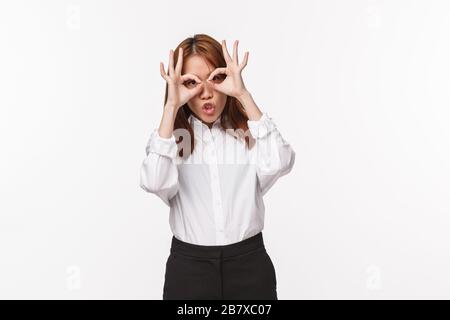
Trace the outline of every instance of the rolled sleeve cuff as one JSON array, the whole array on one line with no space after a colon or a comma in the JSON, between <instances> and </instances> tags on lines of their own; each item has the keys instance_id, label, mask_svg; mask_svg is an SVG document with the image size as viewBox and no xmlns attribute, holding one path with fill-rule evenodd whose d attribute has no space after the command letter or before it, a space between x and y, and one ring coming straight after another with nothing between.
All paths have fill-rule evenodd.
<instances>
[{"instance_id":1,"label":"rolled sleeve cuff","mask_svg":"<svg viewBox=\"0 0 450 320\"><path fill-rule=\"evenodd\" d=\"M247 122L250 132L254 138L258 139L264 137L274 130L276 127L276 125L270 116L265 112L263 112L262 117L258 120L248 120Z\"/></svg>"},{"instance_id":2,"label":"rolled sleeve cuff","mask_svg":"<svg viewBox=\"0 0 450 320\"><path fill-rule=\"evenodd\" d=\"M152 133L146 147L146 151L147 155L151 152L155 153L175 159L177 152L177 146L175 138L173 135L169 138L164 138L159 135L158 129L155 129Z\"/></svg>"}]
</instances>

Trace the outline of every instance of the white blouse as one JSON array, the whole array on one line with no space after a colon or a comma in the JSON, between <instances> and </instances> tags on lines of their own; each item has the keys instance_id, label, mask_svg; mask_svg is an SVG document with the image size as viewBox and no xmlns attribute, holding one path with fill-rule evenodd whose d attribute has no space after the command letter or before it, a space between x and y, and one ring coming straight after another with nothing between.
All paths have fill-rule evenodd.
<instances>
[{"instance_id":1,"label":"white blouse","mask_svg":"<svg viewBox=\"0 0 450 320\"><path fill-rule=\"evenodd\" d=\"M197 245L225 245L241 241L255 235L263 230L265 209L262 197L280 177L290 172L295 162L295 153L289 143L284 140L273 120L265 111L259 120L247 122L251 135L256 141L255 145L249 150L242 139L235 139L232 128L225 131L220 125L220 117L214 123L211 129L195 116L190 115L189 120L194 132L195 146L193 153L186 159L177 156L178 151L174 134L171 138L164 138L159 135L157 127L152 133L145 149L146 155L141 167L140 176L140 185L145 191L156 194L160 198L170 207L169 222L173 235L180 240Z\"/></svg>"}]
</instances>

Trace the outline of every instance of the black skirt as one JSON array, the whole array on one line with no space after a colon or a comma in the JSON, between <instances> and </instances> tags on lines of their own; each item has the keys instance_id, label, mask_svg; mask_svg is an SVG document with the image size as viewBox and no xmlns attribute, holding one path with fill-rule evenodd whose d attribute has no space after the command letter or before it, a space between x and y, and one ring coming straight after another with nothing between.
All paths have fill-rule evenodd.
<instances>
[{"instance_id":1,"label":"black skirt","mask_svg":"<svg viewBox=\"0 0 450 320\"><path fill-rule=\"evenodd\" d=\"M243 299L277 300L276 275L274 266L264 246L262 232L239 242L227 245L208 246L198 245L184 242L172 236L170 254L167 260L163 293L163 300L180 300Z\"/></svg>"}]
</instances>

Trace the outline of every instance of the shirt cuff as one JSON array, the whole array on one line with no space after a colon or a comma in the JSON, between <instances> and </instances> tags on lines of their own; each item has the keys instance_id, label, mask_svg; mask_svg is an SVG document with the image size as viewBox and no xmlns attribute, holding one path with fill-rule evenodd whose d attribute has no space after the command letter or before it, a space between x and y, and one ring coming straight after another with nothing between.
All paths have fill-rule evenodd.
<instances>
[{"instance_id":1,"label":"shirt cuff","mask_svg":"<svg viewBox=\"0 0 450 320\"><path fill-rule=\"evenodd\" d=\"M254 138L263 138L276 128L276 125L270 116L265 112L263 112L262 117L258 120L248 120L247 122L250 132Z\"/></svg>"},{"instance_id":2,"label":"shirt cuff","mask_svg":"<svg viewBox=\"0 0 450 320\"><path fill-rule=\"evenodd\" d=\"M173 160L177 154L177 146L175 138L173 134L170 138L164 138L159 135L158 129L155 129L152 133L146 147L146 151L147 155L151 152L155 153L172 158Z\"/></svg>"}]
</instances>

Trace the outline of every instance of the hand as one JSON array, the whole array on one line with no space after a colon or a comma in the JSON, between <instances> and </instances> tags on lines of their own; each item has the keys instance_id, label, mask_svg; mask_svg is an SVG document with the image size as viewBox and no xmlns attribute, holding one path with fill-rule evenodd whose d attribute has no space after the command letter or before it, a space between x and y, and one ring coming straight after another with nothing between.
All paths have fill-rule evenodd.
<instances>
[{"instance_id":1,"label":"hand","mask_svg":"<svg viewBox=\"0 0 450 320\"><path fill-rule=\"evenodd\" d=\"M225 40L222 40L222 48L224 57L227 64L226 68L217 68L212 72L207 80L216 90L233 97L238 97L245 93L247 90L243 82L241 73L247 64L249 51L247 51L244 57L244 61L239 66L238 57L238 39L234 43L233 58L231 58L226 47L226 43ZM219 75L226 75L226 78L222 82L218 83L213 82L213 78Z\"/></svg>"},{"instance_id":2,"label":"hand","mask_svg":"<svg viewBox=\"0 0 450 320\"><path fill-rule=\"evenodd\" d=\"M166 105L171 105L177 109L182 106L195 96L200 93L203 86L203 82L196 76L192 74L187 74L181 75L182 66L183 62L183 50L180 46L178 54L178 58L176 67L174 69L174 53L172 49L170 50L168 72L168 76L164 69L164 64L160 61L160 70L161 76L165 79L168 84L168 95ZM187 81L194 81L200 84L191 89L187 88L184 83Z\"/></svg>"}]
</instances>

